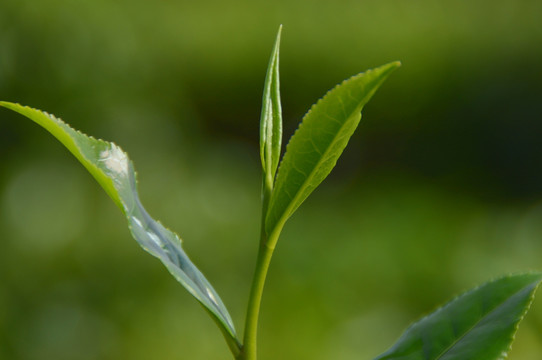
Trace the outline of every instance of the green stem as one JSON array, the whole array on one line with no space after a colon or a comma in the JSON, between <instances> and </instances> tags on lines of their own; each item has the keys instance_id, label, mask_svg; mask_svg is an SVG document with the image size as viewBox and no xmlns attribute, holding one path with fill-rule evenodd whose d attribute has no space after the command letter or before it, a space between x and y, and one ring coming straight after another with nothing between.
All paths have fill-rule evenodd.
<instances>
[{"instance_id":1,"label":"green stem","mask_svg":"<svg viewBox=\"0 0 542 360\"><path fill-rule=\"evenodd\" d=\"M266 278L273 252L280 233L280 229L276 229L268 236L265 230L265 221L269 200L272 190L272 179L266 179L269 181L264 182L262 211L261 232L257 261L252 283L247 310L243 346L241 353L235 358L238 360L257 360L257 333L260 307Z\"/></svg>"},{"instance_id":2,"label":"green stem","mask_svg":"<svg viewBox=\"0 0 542 360\"><path fill-rule=\"evenodd\" d=\"M257 331L260 307L265 281L269 266L272 256L273 250L265 245L260 247L259 253L251 290L247 311L245 330L244 343L240 359L245 360L257 360Z\"/></svg>"}]
</instances>

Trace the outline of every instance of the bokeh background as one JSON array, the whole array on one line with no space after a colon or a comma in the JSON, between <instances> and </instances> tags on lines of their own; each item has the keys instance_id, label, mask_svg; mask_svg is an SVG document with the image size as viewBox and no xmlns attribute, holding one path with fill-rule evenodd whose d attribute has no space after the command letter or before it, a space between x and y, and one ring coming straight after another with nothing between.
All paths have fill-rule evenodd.
<instances>
[{"instance_id":1,"label":"bokeh background","mask_svg":"<svg viewBox=\"0 0 542 360\"><path fill-rule=\"evenodd\" d=\"M241 332L259 231L260 171L257 137L262 87L268 59L279 23L284 25L281 53L281 78L286 140L311 104L343 78L390 61L401 60L404 66L392 75L364 110L364 119L336 169L286 226L270 271L263 303L260 336L260 359L370 359L388 348L409 323L463 290L506 273L542 268L542 3L538 0L450 1L413 0L135 1L2 0L0 7L0 99L22 103L54 113L82 131L120 144L131 156L139 172L141 197L149 212L183 237L185 248L220 293ZM230 359L226 345L211 319L155 259L143 252L129 235L124 218L91 177L51 136L21 116L0 110L0 359L26 360L163 359ZM509 357L518 360L540 359L542 355L542 300L536 299Z\"/></svg>"}]
</instances>

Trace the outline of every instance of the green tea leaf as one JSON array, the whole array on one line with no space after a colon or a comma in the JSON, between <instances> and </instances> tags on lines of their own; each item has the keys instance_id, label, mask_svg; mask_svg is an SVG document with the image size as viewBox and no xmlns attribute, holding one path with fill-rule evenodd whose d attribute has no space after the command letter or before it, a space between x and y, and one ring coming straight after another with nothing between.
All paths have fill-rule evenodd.
<instances>
[{"instance_id":1,"label":"green tea leaf","mask_svg":"<svg viewBox=\"0 0 542 360\"><path fill-rule=\"evenodd\" d=\"M498 360L506 358L519 323L529 308L534 296L535 291L542 278L542 274L538 273L509 276L487 283L464 294L453 300L441 308L410 326L391 349L374 359L377 360L465 360L469 359L484 360Z\"/></svg>"},{"instance_id":2,"label":"green tea leaf","mask_svg":"<svg viewBox=\"0 0 542 360\"><path fill-rule=\"evenodd\" d=\"M87 169L124 213L128 221L129 228L133 236L145 250L162 261L171 274L200 302L217 321L229 345L233 350L240 347L231 318L225 306L216 292L204 276L191 261L182 248L180 238L175 234L150 217L140 202L136 187L136 175L133 166L126 153L113 143L95 139L75 130L61 120L50 114L29 107L7 102L0 102L0 105L19 113L34 121L55 136Z\"/></svg>"},{"instance_id":3,"label":"green tea leaf","mask_svg":"<svg viewBox=\"0 0 542 360\"><path fill-rule=\"evenodd\" d=\"M279 51L282 25L278 31L277 35L268 66L264 87L260 125L260 149L261 159L265 182L272 188L279 161L281 149L282 131L282 115L280 95L279 70Z\"/></svg>"},{"instance_id":4,"label":"green tea leaf","mask_svg":"<svg viewBox=\"0 0 542 360\"><path fill-rule=\"evenodd\" d=\"M276 230L280 230L286 221L315 188L324 180L333 168L361 119L361 110L388 76L399 66L400 62L394 62L357 75L345 81L331 90L309 110L298 129L291 139L279 168L274 190L271 197L266 222L266 230L268 234Z\"/></svg>"}]
</instances>

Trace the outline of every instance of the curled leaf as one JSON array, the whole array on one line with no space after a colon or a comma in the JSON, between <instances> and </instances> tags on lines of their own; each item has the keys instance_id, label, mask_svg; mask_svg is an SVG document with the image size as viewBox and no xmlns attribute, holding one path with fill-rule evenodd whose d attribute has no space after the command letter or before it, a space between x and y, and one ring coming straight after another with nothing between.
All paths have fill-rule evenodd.
<instances>
[{"instance_id":1,"label":"curled leaf","mask_svg":"<svg viewBox=\"0 0 542 360\"><path fill-rule=\"evenodd\" d=\"M126 153L113 143L95 139L75 130L58 118L45 112L10 102L0 102L0 106L10 109L23 115L32 120L47 130L61 142L81 163L92 175L123 212L127 218L132 235L145 250L162 261L171 274L202 304L215 319L221 328L232 351L238 352L240 347L232 320L224 304L209 282L191 261L182 248L182 242L176 234L166 228L159 222L151 218L140 202L136 186L136 175L133 166Z\"/></svg>"},{"instance_id":2,"label":"curled leaf","mask_svg":"<svg viewBox=\"0 0 542 360\"><path fill-rule=\"evenodd\" d=\"M262 102L262 110L260 124L260 149L262 165L265 180L270 188L272 187L279 161L281 148L282 134L282 115L280 95L279 68L279 55L280 41L282 26L279 29L269 62L264 87L264 92Z\"/></svg>"}]
</instances>

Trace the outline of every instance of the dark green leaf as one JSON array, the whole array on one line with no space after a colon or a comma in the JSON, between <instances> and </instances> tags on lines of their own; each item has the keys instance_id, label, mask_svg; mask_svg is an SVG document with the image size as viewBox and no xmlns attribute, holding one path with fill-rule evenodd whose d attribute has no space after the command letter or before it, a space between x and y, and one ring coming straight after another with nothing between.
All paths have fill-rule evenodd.
<instances>
[{"instance_id":1,"label":"dark green leaf","mask_svg":"<svg viewBox=\"0 0 542 360\"><path fill-rule=\"evenodd\" d=\"M239 347L233 323L225 306L216 292L200 271L195 266L184 252L180 238L175 234L150 217L140 202L136 187L136 176L133 166L126 153L113 143L95 139L75 130L59 119L54 116L44 112L17 104L6 102L0 102L0 106L6 107L27 117L43 127L59 140L87 169L120 208L127 218L132 235L147 252L160 259L169 271L208 311L217 320L231 348Z\"/></svg>"},{"instance_id":2,"label":"dark green leaf","mask_svg":"<svg viewBox=\"0 0 542 360\"><path fill-rule=\"evenodd\" d=\"M518 326L531 304L536 288L542 279L542 274L538 273L509 276L487 283L464 294L453 300L441 308L410 326L391 349L379 356L374 360L498 360L506 358Z\"/></svg>"},{"instance_id":3,"label":"dark green leaf","mask_svg":"<svg viewBox=\"0 0 542 360\"><path fill-rule=\"evenodd\" d=\"M333 168L361 119L361 110L392 71L399 66L400 62L394 62L357 75L345 81L331 90L309 110L298 129L288 144L285 154L280 166L272 195L270 201L266 222L266 230L268 234L281 229L285 222L309 195L327 176Z\"/></svg>"}]
</instances>

